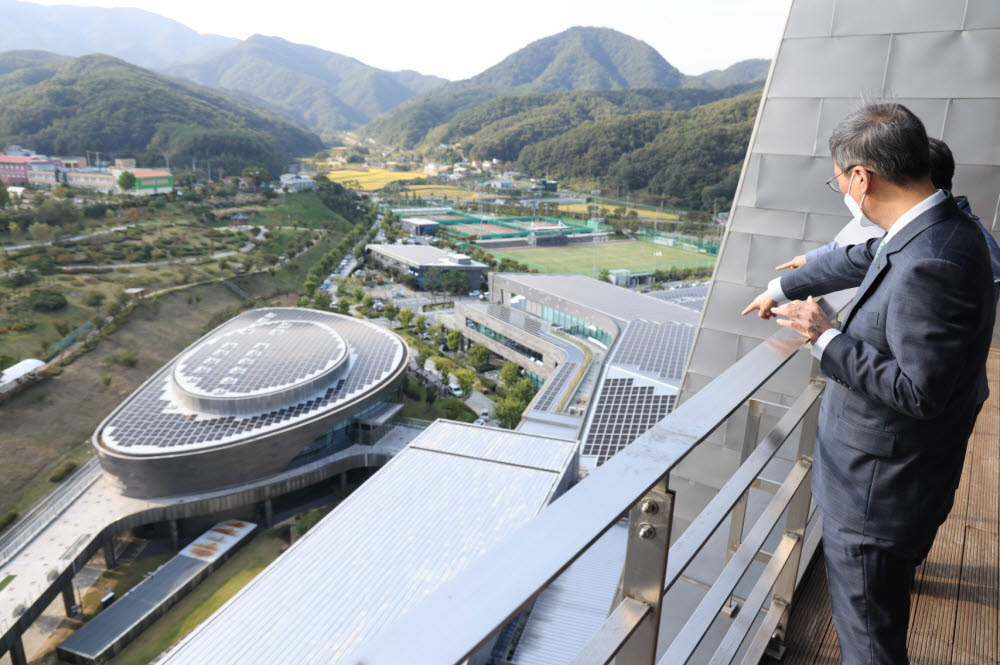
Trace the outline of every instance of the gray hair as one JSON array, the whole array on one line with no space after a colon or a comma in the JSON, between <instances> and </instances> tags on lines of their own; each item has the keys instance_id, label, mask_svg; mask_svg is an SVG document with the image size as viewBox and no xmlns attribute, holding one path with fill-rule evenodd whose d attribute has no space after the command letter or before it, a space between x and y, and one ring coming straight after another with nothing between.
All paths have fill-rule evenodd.
<instances>
[{"instance_id":1,"label":"gray hair","mask_svg":"<svg viewBox=\"0 0 1000 665\"><path fill-rule=\"evenodd\" d=\"M858 108L839 122L830 137L829 144L833 160L842 170L854 166L865 166L890 182L904 184L928 176L930 168L928 140L924 126L918 117L902 104L892 102L866 101L861 102Z\"/></svg>"}]
</instances>

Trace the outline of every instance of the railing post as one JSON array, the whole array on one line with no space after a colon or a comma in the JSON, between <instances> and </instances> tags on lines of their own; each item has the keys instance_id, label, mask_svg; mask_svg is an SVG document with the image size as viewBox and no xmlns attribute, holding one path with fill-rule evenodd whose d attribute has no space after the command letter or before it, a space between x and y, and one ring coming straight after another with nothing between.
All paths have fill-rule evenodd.
<instances>
[{"instance_id":1,"label":"railing post","mask_svg":"<svg viewBox=\"0 0 1000 665\"><path fill-rule=\"evenodd\" d=\"M772 636L777 643L771 650L771 656L780 659L785 651L782 643L787 628L798 575L806 529L809 520L812 497L810 473L787 506L785 525L785 533L792 533L798 535L798 543L783 571L776 580L773 590L772 601L782 603L785 609ZM819 411L821 400L817 400L804 416L800 425L798 453L798 461L808 463L811 467L816 437ZM820 373L818 362L814 360L810 383L825 382Z\"/></svg>"},{"instance_id":2,"label":"railing post","mask_svg":"<svg viewBox=\"0 0 1000 665\"><path fill-rule=\"evenodd\" d=\"M763 402L751 398L747 403L748 410L740 461L742 465L758 445L760 422L765 411ZM749 490L742 495L731 511L729 533L724 565L728 564L731 559L740 546L742 541ZM739 603L731 596L721 610L726 616L732 617L739 610Z\"/></svg>"},{"instance_id":3,"label":"railing post","mask_svg":"<svg viewBox=\"0 0 1000 665\"><path fill-rule=\"evenodd\" d=\"M629 529L622 584L623 595L650 606L651 612L625 644L615 659L616 665L652 665L655 661L667 561L674 504L674 495L668 488L668 479L665 475L656 485L631 508L629 515Z\"/></svg>"}]
</instances>

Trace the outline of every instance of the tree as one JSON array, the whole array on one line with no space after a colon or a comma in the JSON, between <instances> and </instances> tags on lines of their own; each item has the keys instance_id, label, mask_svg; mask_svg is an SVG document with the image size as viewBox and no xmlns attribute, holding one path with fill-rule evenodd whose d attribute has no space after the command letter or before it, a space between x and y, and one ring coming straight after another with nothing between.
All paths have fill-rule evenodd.
<instances>
[{"instance_id":1,"label":"tree","mask_svg":"<svg viewBox=\"0 0 1000 665\"><path fill-rule=\"evenodd\" d=\"M35 212L35 221L40 223L59 226L67 223L79 221L80 212L71 202L64 199L54 199L50 198L43 201Z\"/></svg>"},{"instance_id":2,"label":"tree","mask_svg":"<svg viewBox=\"0 0 1000 665\"><path fill-rule=\"evenodd\" d=\"M444 272L437 268L432 268L423 274L422 279L425 290L429 291L433 297L436 293L444 290Z\"/></svg>"},{"instance_id":3,"label":"tree","mask_svg":"<svg viewBox=\"0 0 1000 665\"><path fill-rule=\"evenodd\" d=\"M510 397L506 397L499 400L494 408L492 415L501 428L513 429L520 421L526 404Z\"/></svg>"},{"instance_id":4,"label":"tree","mask_svg":"<svg viewBox=\"0 0 1000 665\"><path fill-rule=\"evenodd\" d=\"M468 396L471 392L476 382L476 375L473 371L466 369L457 369L454 373L455 378L464 395Z\"/></svg>"},{"instance_id":5,"label":"tree","mask_svg":"<svg viewBox=\"0 0 1000 665\"><path fill-rule=\"evenodd\" d=\"M397 307L393 302L389 302L385 304L382 314L391 322L395 320L399 312Z\"/></svg>"},{"instance_id":6,"label":"tree","mask_svg":"<svg viewBox=\"0 0 1000 665\"><path fill-rule=\"evenodd\" d=\"M454 352L458 350L462 343L463 337L462 331L457 329L449 330L446 337L448 349Z\"/></svg>"},{"instance_id":7,"label":"tree","mask_svg":"<svg viewBox=\"0 0 1000 665\"><path fill-rule=\"evenodd\" d=\"M131 171L124 171L118 176L117 183L120 189L124 191L130 191L134 189L136 185L136 176Z\"/></svg>"},{"instance_id":8,"label":"tree","mask_svg":"<svg viewBox=\"0 0 1000 665\"><path fill-rule=\"evenodd\" d=\"M457 270L449 270L444 273L443 280L443 289L454 294L459 294L465 292L469 287L469 280L465 273Z\"/></svg>"},{"instance_id":9,"label":"tree","mask_svg":"<svg viewBox=\"0 0 1000 665\"><path fill-rule=\"evenodd\" d=\"M610 271L606 268L602 268L598 273L597 279L603 282L608 282L610 279Z\"/></svg>"},{"instance_id":10,"label":"tree","mask_svg":"<svg viewBox=\"0 0 1000 665\"><path fill-rule=\"evenodd\" d=\"M508 395L525 404L529 403L535 392L534 386L529 378L522 378L515 383L513 387L508 393Z\"/></svg>"},{"instance_id":11,"label":"tree","mask_svg":"<svg viewBox=\"0 0 1000 665\"><path fill-rule=\"evenodd\" d=\"M241 176L249 178L253 181L255 186L259 185L263 182L269 182L271 178L267 170L259 166L257 166L244 168L241 172Z\"/></svg>"},{"instance_id":12,"label":"tree","mask_svg":"<svg viewBox=\"0 0 1000 665\"><path fill-rule=\"evenodd\" d=\"M404 308L398 312L397 317L402 327L406 328L409 327L414 318L414 312L409 308Z\"/></svg>"},{"instance_id":13,"label":"tree","mask_svg":"<svg viewBox=\"0 0 1000 665\"><path fill-rule=\"evenodd\" d=\"M348 314L350 307L350 301L344 297L338 298L336 309L341 314Z\"/></svg>"},{"instance_id":14,"label":"tree","mask_svg":"<svg viewBox=\"0 0 1000 665\"><path fill-rule=\"evenodd\" d=\"M417 314L414 319L414 331L418 333L422 333L426 327L426 316L423 314Z\"/></svg>"},{"instance_id":15,"label":"tree","mask_svg":"<svg viewBox=\"0 0 1000 665\"><path fill-rule=\"evenodd\" d=\"M482 372L487 369L491 352L486 346L476 343L470 348L467 354L470 363L477 372Z\"/></svg>"},{"instance_id":16,"label":"tree","mask_svg":"<svg viewBox=\"0 0 1000 665\"><path fill-rule=\"evenodd\" d=\"M504 364L500 372L500 378L503 383L503 385L511 390L520 378L520 367L512 361L507 360Z\"/></svg>"},{"instance_id":17,"label":"tree","mask_svg":"<svg viewBox=\"0 0 1000 665\"><path fill-rule=\"evenodd\" d=\"M362 307L367 308L365 309L371 308L374 302L374 298L370 294L366 294L361 298L361 303Z\"/></svg>"},{"instance_id":18,"label":"tree","mask_svg":"<svg viewBox=\"0 0 1000 665\"><path fill-rule=\"evenodd\" d=\"M39 242L51 242L54 236L54 229L47 224L40 222L35 222L27 229L32 237Z\"/></svg>"},{"instance_id":19,"label":"tree","mask_svg":"<svg viewBox=\"0 0 1000 665\"><path fill-rule=\"evenodd\" d=\"M440 345L446 342L446 330L444 324L440 322L433 324L430 330L431 335L436 344Z\"/></svg>"},{"instance_id":20,"label":"tree","mask_svg":"<svg viewBox=\"0 0 1000 665\"><path fill-rule=\"evenodd\" d=\"M9 193L5 185L0 184L0 209L5 208L10 205L11 201Z\"/></svg>"}]
</instances>

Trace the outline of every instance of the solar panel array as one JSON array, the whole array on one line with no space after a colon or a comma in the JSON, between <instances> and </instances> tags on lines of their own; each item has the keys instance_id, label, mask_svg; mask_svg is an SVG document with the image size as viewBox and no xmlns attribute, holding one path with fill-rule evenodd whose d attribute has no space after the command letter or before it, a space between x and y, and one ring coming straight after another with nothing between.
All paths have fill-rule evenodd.
<instances>
[{"instance_id":1,"label":"solar panel array","mask_svg":"<svg viewBox=\"0 0 1000 665\"><path fill-rule=\"evenodd\" d=\"M657 299L673 303L699 312L703 309L708 292L708 286L700 286L696 287L686 287L669 290L652 292L648 292L647 295Z\"/></svg>"},{"instance_id":2,"label":"solar panel array","mask_svg":"<svg viewBox=\"0 0 1000 665\"><path fill-rule=\"evenodd\" d=\"M540 411L549 411L555 406L556 400L562 393L565 389L571 377L575 375L579 368L579 364L575 362L565 362L559 366L551 379L545 385L541 393L535 403L533 410Z\"/></svg>"},{"instance_id":3,"label":"solar panel array","mask_svg":"<svg viewBox=\"0 0 1000 665\"><path fill-rule=\"evenodd\" d=\"M656 394L654 386L636 386L633 378L609 378L603 382L599 399L594 407L593 417L583 445L582 455L597 457L596 464L601 465L668 415L675 405L675 395Z\"/></svg>"},{"instance_id":4,"label":"solar panel array","mask_svg":"<svg viewBox=\"0 0 1000 665\"><path fill-rule=\"evenodd\" d=\"M197 395L238 396L266 393L288 387L318 376L334 367L343 359L346 349L343 339L330 327L317 320L318 313L301 310L279 314L279 310L270 310L250 320L244 320L242 326L228 326L210 336L176 361L173 373L180 387L186 392Z\"/></svg>"},{"instance_id":5,"label":"solar panel array","mask_svg":"<svg viewBox=\"0 0 1000 665\"><path fill-rule=\"evenodd\" d=\"M632 321L618 341L612 362L616 365L633 367L644 373L648 373L664 379L679 381L682 377L685 363L695 335L696 330L694 326L643 321Z\"/></svg>"},{"instance_id":6,"label":"solar panel array","mask_svg":"<svg viewBox=\"0 0 1000 665\"><path fill-rule=\"evenodd\" d=\"M173 400L168 377L173 363L169 364L120 406L99 433L99 439L107 447L132 454L154 454L185 449L210 447L280 430L304 420L314 418L374 389L393 374L404 361L406 352L398 338L373 324L350 318L327 313L311 312L325 318L326 322L338 332L351 351L350 370L306 399L251 416L217 416L182 412ZM240 326L246 325L245 314L232 321ZM274 311L301 312L305 310L279 310ZM248 313L255 317L260 315L258 311Z\"/></svg>"}]
</instances>

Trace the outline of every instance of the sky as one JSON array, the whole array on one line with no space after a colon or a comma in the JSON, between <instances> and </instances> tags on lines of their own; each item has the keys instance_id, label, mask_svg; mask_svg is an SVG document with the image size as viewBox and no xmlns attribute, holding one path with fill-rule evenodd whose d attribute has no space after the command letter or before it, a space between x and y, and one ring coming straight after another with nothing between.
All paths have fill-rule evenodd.
<instances>
[{"instance_id":1,"label":"sky","mask_svg":"<svg viewBox=\"0 0 1000 665\"><path fill-rule=\"evenodd\" d=\"M471 0L434 0L426 3L413 0L300 0L286 4L272 0L119 0L31 0L37 4L140 8L178 21L197 31L243 39L255 34L275 36L357 58L367 64L386 70L410 69L455 80L474 76L531 42L578 25L609 27L644 41L684 74L698 74L750 58L773 58L791 0L508 0L490 3Z\"/></svg>"}]
</instances>

